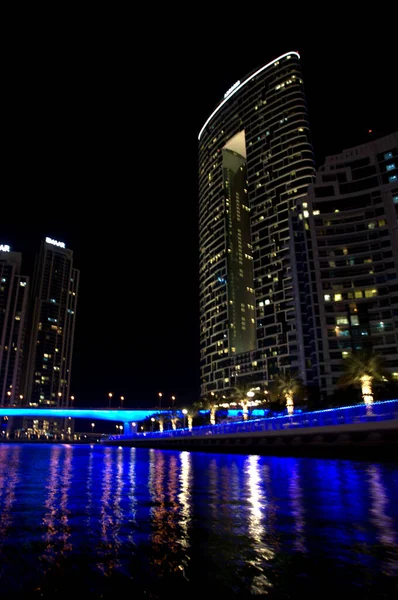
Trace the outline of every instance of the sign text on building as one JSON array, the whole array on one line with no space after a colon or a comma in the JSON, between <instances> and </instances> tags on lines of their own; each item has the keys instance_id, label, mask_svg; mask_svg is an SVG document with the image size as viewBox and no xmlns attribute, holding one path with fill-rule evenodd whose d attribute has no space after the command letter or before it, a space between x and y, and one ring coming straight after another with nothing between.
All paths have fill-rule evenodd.
<instances>
[{"instance_id":1,"label":"sign text on building","mask_svg":"<svg viewBox=\"0 0 398 600\"><path fill-rule=\"evenodd\" d=\"M0 243L0 252L10 252L10 246L8 245L1 245Z\"/></svg>"},{"instance_id":2,"label":"sign text on building","mask_svg":"<svg viewBox=\"0 0 398 600\"><path fill-rule=\"evenodd\" d=\"M58 247L65 249L65 243L63 242L58 241L48 237L46 237L46 243L57 246Z\"/></svg>"}]
</instances>

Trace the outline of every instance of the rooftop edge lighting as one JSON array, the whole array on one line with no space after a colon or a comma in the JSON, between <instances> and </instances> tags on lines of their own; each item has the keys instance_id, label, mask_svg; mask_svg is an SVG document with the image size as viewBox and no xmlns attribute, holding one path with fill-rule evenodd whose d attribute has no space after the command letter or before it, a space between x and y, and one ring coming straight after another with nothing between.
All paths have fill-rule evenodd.
<instances>
[{"instance_id":1,"label":"rooftop edge lighting","mask_svg":"<svg viewBox=\"0 0 398 600\"><path fill-rule=\"evenodd\" d=\"M276 58L259 69L254 73L247 78L241 83L238 81L230 88L227 91L224 95L224 99L216 108L211 114L205 122L198 135L198 140L200 140L202 134L205 128L215 115L222 107L234 94L255 77L260 73L272 65L276 62L288 56L295 55L300 58L299 53L295 51L291 51L284 54Z\"/></svg>"}]
</instances>

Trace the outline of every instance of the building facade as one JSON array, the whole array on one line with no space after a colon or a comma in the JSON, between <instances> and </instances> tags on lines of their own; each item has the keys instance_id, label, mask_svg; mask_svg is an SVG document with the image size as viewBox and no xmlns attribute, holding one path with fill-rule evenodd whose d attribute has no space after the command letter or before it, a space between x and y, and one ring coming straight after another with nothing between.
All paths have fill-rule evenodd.
<instances>
[{"instance_id":1,"label":"building facade","mask_svg":"<svg viewBox=\"0 0 398 600\"><path fill-rule=\"evenodd\" d=\"M296 240L302 240L304 234L308 242L301 244L301 251L306 253L309 272L307 304L315 313L315 324L312 320L309 336L319 369L319 387L324 398L332 396L343 370L344 359L357 350L368 349L382 355L387 368L394 377L398 377L398 132L380 139L346 150L339 154L327 157L324 166L316 173L316 182L310 186L308 196L300 205L298 219L302 228L296 227ZM307 343L307 357L311 352Z\"/></svg>"},{"instance_id":2,"label":"building facade","mask_svg":"<svg viewBox=\"0 0 398 600\"><path fill-rule=\"evenodd\" d=\"M28 302L29 278L21 275L22 254L16 252L12 252L9 246L2 244L0 248L0 406L17 406L22 403L21 378L21 370L24 345L25 328Z\"/></svg>"},{"instance_id":3,"label":"building facade","mask_svg":"<svg viewBox=\"0 0 398 600\"><path fill-rule=\"evenodd\" d=\"M79 284L79 271L73 267L73 252L62 243L47 237L42 243L33 275L26 345L26 359L24 363L24 396L26 403L33 406L48 405L61 407L69 405L73 347Z\"/></svg>"},{"instance_id":4,"label":"building facade","mask_svg":"<svg viewBox=\"0 0 398 600\"><path fill-rule=\"evenodd\" d=\"M259 384L271 381L282 369L298 370L303 378L307 378L303 348L300 307L294 292L295 288L291 263L292 218L315 176L315 169L299 55L294 51L281 56L234 84L206 121L199 134L199 254L201 395L230 389L245 379Z\"/></svg>"}]
</instances>

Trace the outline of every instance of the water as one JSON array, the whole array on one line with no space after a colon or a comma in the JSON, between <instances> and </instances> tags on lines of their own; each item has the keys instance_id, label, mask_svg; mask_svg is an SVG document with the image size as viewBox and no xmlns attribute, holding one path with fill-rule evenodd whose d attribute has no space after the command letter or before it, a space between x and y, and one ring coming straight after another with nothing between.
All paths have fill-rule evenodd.
<instances>
[{"instance_id":1,"label":"water","mask_svg":"<svg viewBox=\"0 0 398 600\"><path fill-rule=\"evenodd\" d=\"M337 598L398 598L398 463L377 463L334 460L266 457L71 445L0 444L0 598L72 598L78 594L83 598L206 598Z\"/></svg>"}]
</instances>

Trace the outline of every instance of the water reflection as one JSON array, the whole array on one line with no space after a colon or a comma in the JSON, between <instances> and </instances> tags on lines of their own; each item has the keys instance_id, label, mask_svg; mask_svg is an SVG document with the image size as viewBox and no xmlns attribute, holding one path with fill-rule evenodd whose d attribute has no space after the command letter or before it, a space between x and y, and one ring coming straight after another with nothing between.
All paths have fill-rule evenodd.
<instances>
[{"instance_id":1,"label":"water reflection","mask_svg":"<svg viewBox=\"0 0 398 600\"><path fill-rule=\"evenodd\" d=\"M179 479L180 485L180 492L178 498L181 507L179 523L181 530L181 537L180 544L186 549L188 549L190 545L189 540L189 528L191 517L191 494L190 492L192 484L191 473L191 454L185 451L180 453L180 475Z\"/></svg>"},{"instance_id":2,"label":"water reflection","mask_svg":"<svg viewBox=\"0 0 398 600\"><path fill-rule=\"evenodd\" d=\"M130 451L128 476L129 486L128 496L130 501L129 505L130 519L130 526L128 535L128 539L131 544L134 544L134 538L133 534L136 521L136 507L137 503L136 492L136 476L135 472L136 462L136 449L131 447Z\"/></svg>"},{"instance_id":3,"label":"water reflection","mask_svg":"<svg viewBox=\"0 0 398 600\"><path fill-rule=\"evenodd\" d=\"M387 551L387 556L384 562L383 566L386 573L391 576L398 576L398 548L396 542L396 532L394 528L394 521L387 513L389 501L387 496L385 487L382 480L380 466L376 464L368 466L368 475L371 503L370 511L371 515L370 519L376 528L377 534L377 539L381 545L385 546Z\"/></svg>"},{"instance_id":4,"label":"water reflection","mask_svg":"<svg viewBox=\"0 0 398 600\"><path fill-rule=\"evenodd\" d=\"M45 572L53 565L60 566L60 560L67 553L72 552L72 545L70 541L71 533L69 522L68 496L70 488L72 476L72 470L73 446L58 446L54 445L51 449L50 460L49 476L46 487L47 493L44 505L45 509L43 520L46 531L43 537L45 548L41 560ZM61 458L63 458L63 462L61 465Z\"/></svg>"},{"instance_id":5,"label":"water reflection","mask_svg":"<svg viewBox=\"0 0 398 600\"><path fill-rule=\"evenodd\" d=\"M97 567L108 577L114 569L120 566L119 553L122 544L119 534L123 516L123 511L121 505L122 492L124 484L123 477L123 450L118 448L116 452L111 448L106 448L104 454L102 488L101 506L100 513L100 532L101 538L98 553L100 559L97 563ZM114 460L116 463L116 473L114 473Z\"/></svg>"},{"instance_id":6,"label":"water reflection","mask_svg":"<svg viewBox=\"0 0 398 600\"><path fill-rule=\"evenodd\" d=\"M249 562L258 571L253 577L251 585L251 593L257 595L267 593L271 584L264 571L265 566L265 562L273 558L274 554L273 550L264 542L265 533L264 520L264 514L267 503L261 478L260 460L260 456L252 455L247 458L245 469L247 480L249 508L248 530L254 552L254 558Z\"/></svg>"},{"instance_id":7,"label":"water reflection","mask_svg":"<svg viewBox=\"0 0 398 600\"><path fill-rule=\"evenodd\" d=\"M305 524L302 492L300 482L299 467L297 462L293 464L289 482L289 490L291 498L292 510L292 514L294 518L294 526L296 537L294 544L294 549L305 554L307 551L305 543L304 530Z\"/></svg>"},{"instance_id":8,"label":"water reflection","mask_svg":"<svg viewBox=\"0 0 398 600\"><path fill-rule=\"evenodd\" d=\"M4 542L8 536L13 520L13 515L12 511L16 496L16 487L19 481L19 477L18 473L20 457L20 450L18 447L15 452L13 447L12 449L5 446L0 446L0 535L0 557L1 555Z\"/></svg>"}]
</instances>

